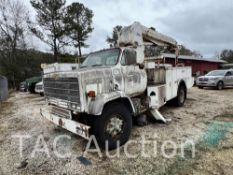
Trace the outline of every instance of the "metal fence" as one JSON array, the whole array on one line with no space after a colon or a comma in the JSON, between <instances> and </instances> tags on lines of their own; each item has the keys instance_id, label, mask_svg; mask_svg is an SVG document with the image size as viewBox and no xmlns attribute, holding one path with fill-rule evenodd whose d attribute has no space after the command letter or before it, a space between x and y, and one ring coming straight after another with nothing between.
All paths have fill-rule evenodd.
<instances>
[{"instance_id":1,"label":"metal fence","mask_svg":"<svg viewBox=\"0 0 233 175\"><path fill-rule=\"evenodd\" d=\"M6 77L0 75L0 102L6 100L6 99L8 96L8 82Z\"/></svg>"}]
</instances>

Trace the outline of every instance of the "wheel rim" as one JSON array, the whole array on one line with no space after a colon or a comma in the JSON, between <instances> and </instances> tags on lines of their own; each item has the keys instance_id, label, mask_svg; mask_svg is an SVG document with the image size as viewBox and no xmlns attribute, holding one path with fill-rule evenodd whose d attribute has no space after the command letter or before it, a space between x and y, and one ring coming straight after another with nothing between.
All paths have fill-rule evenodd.
<instances>
[{"instance_id":1,"label":"wheel rim","mask_svg":"<svg viewBox=\"0 0 233 175\"><path fill-rule=\"evenodd\" d=\"M219 90L223 89L223 84L220 82L218 86L218 89L221 89Z\"/></svg>"},{"instance_id":2,"label":"wheel rim","mask_svg":"<svg viewBox=\"0 0 233 175\"><path fill-rule=\"evenodd\" d=\"M185 93L184 89L181 89L180 92L179 97L180 99L180 103L184 103L185 99Z\"/></svg>"},{"instance_id":3,"label":"wheel rim","mask_svg":"<svg viewBox=\"0 0 233 175\"><path fill-rule=\"evenodd\" d=\"M112 115L112 116L108 122L106 126L106 133L112 137L112 138L116 138L118 136L123 132L123 128L124 122L121 116L117 114L116 114Z\"/></svg>"}]
</instances>

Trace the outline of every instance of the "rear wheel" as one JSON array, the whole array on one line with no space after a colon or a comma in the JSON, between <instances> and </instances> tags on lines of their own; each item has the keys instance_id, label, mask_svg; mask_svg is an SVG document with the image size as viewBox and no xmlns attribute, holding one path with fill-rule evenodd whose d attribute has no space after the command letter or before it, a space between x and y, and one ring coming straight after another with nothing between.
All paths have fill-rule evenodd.
<instances>
[{"instance_id":1,"label":"rear wheel","mask_svg":"<svg viewBox=\"0 0 233 175\"><path fill-rule=\"evenodd\" d=\"M123 105L119 103L113 103L115 104L108 105L104 110L102 115L95 120L93 128L94 134L100 147L103 149L107 147L109 149L113 149L117 148L118 144L120 146L124 144L128 141L131 132L132 124L132 117L128 109Z\"/></svg>"},{"instance_id":2,"label":"rear wheel","mask_svg":"<svg viewBox=\"0 0 233 175\"><path fill-rule=\"evenodd\" d=\"M222 90L224 87L224 85L222 81L220 81L219 83L218 81L217 88L218 90Z\"/></svg>"},{"instance_id":3,"label":"rear wheel","mask_svg":"<svg viewBox=\"0 0 233 175\"><path fill-rule=\"evenodd\" d=\"M201 86L198 86L199 89L203 89L205 87Z\"/></svg>"},{"instance_id":4,"label":"rear wheel","mask_svg":"<svg viewBox=\"0 0 233 175\"><path fill-rule=\"evenodd\" d=\"M186 100L186 95L187 97L186 90L186 89L184 85L179 85L177 95L176 99L175 97L175 102L176 106L180 107L183 106Z\"/></svg>"}]
</instances>

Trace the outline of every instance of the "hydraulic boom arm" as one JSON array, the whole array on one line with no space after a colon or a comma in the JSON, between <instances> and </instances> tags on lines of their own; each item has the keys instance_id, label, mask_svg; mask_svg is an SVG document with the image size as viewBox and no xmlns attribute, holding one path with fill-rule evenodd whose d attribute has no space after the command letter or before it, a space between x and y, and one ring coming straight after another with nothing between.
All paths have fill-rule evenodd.
<instances>
[{"instance_id":1,"label":"hydraulic boom arm","mask_svg":"<svg viewBox=\"0 0 233 175\"><path fill-rule=\"evenodd\" d=\"M118 46L132 46L136 48L137 50L137 59L140 64L144 61L144 54L145 46L149 44L154 44L160 46L166 47L170 49L175 51L178 50L177 42L172 38L163 34L160 33L155 30L146 27L142 25L138 22L134 22L132 25L125 27L120 31L118 39Z\"/></svg>"}]
</instances>

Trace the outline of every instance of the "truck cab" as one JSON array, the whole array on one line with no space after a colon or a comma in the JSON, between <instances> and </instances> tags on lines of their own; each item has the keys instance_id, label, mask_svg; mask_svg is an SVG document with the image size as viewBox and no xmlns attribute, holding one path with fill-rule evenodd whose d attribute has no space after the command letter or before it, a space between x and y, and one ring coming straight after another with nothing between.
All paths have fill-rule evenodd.
<instances>
[{"instance_id":1,"label":"truck cab","mask_svg":"<svg viewBox=\"0 0 233 175\"><path fill-rule=\"evenodd\" d=\"M125 93L125 95L129 96L133 96L142 93L146 88L147 80L146 73L145 69L141 69L139 65L137 64L136 59L136 51L132 48L114 48L110 49L104 50L91 54L86 59L80 68L81 70L86 68L93 69L103 69L107 70L108 69L111 73L112 78L110 84L109 82L109 86L112 86L114 92L115 91L121 91ZM109 89L110 88L105 86L105 88ZM107 89L103 89L104 92Z\"/></svg>"}]
</instances>

